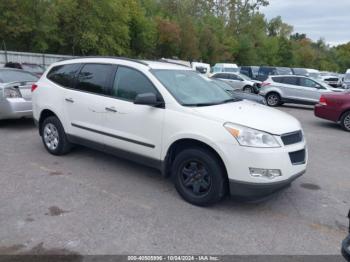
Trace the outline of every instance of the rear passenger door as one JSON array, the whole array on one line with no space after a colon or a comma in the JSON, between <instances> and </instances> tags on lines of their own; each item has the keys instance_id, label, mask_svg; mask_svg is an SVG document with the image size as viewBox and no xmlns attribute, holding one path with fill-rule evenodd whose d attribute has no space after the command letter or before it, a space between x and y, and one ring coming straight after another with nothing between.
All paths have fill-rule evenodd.
<instances>
[{"instance_id":1,"label":"rear passenger door","mask_svg":"<svg viewBox=\"0 0 350 262\"><path fill-rule=\"evenodd\" d=\"M105 138L105 144L110 147L121 149L125 154L133 153L135 157L140 156L145 159L159 161L161 152L162 131L163 127L164 108L145 105L138 105L134 104L135 97L139 94L150 93L154 93L159 101L163 101L162 97L148 77L142 72L133 68L122 66L118 66L109 96L105 98L105 104L107 112L105 115L105 119L103 126L104 131L109 134Z\"/></svg>"},{"instance_id":2,"label":"rear passenger door","mask_svg":"<svg viewBox=\"0 0 350 262\"><path fill-rule=\"evenodd\" d=\"M113 81L112 77L116 69L115 65L107 64L99 64L90 63L86 64L83 64L71 88L65 90L64 100L69 129L67 131L70 135L102 144L105 137L103 133L102 126L105 120L106 111L105 108L106 103L105 100L109 87Z\"/></svg>"},{"instance_id":3,"label":"rear passenger door","mask_svg":"<svg viewBox=\"0 0 350 262\"><path fill-rule=\"evenodd\" d=\"M284 92L283 96L286 98L291 99L298 99L298 98L300 94L300 88L298 84L298 78L293 76L289 76L291 77L282 77L282 80Z\"/></svg>"}]
</instances>

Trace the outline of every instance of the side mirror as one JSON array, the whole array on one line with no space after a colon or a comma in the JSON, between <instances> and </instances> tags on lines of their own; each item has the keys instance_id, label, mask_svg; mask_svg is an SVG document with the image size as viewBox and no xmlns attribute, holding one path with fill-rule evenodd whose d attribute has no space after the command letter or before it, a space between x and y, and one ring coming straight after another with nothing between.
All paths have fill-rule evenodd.
<instances>
[{"instance_id":1,"label":"side mirror","mask_svg":"<svg viewBox=\"0 0 350 262\"><path fill-rule=\"evenodd\" d=\"M151 93L142 93L144 94L139 94L135 97L134 104L141 105L158 106L164 103L157 101L157 98L155 94Z\"/></svg>"}]
</instances>

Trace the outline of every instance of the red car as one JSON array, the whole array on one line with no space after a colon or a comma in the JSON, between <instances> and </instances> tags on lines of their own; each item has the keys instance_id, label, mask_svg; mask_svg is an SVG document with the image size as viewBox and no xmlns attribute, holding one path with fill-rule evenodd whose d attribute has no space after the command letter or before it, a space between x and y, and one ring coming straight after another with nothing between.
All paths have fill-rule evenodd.
<instances>
[{"instance_id":1,"label":"red car","mask_svg":"<svg viewBox=\"0 0 350 262\"><path fill-rule=\"evenodd\" d=\"M320 98L320 102L316 105L314 110L315 116L326 119L332 121L340 123L343 128L347 131L350 131L350 91L345 92L341 92L337 93L338 92L323 94Z\"/></svg>"}]
</instances>

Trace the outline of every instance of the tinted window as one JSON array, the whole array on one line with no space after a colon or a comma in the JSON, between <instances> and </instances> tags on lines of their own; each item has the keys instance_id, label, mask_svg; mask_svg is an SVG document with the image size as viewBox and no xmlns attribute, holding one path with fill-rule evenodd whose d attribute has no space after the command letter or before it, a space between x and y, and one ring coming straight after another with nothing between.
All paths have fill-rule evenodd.
<instances>
[{"instance_id":1,"label":"tinted window","mask_svg":"<svg viewBox=\"0 0 350 262\"><path fill-rule=\"evenodd\" d=\"M216 74L212 77L217 78L227 79L230 77L226 74L222 73L217 73L219 74Z\"/></svg>"},{"instance_id":2,"label":"tinted window","mask_svg":"<svg viewBox=\"0 0 350 262\"><path fill-rule=\"evenodd\" d=\"M283 77L272 77L272 80L275 82L279 83L283 83Z\"/></svg>"},{"instance_id":3,"label":"tinted window","mask_svg":"<svg viewBox=\"0 0 350 262\"><path fill-rule=\"evenodd\" d=\"M100 94L106 94L108 89L109 80L114 68L112 65L98 64L87 64L83 66L83 67L78 76L77 83L74 89Z\"/></svg>"},{"instance_id":4,"label":"tinted window","mask_svg":"<svg viewBox=\"0 0 350 262\"><path fill-rule=\"evenodd\" d=\"M153 93L159 97L157 92L153 85L147 77L140 72L136 70L130 68L124 67L118 67L117 73L114 82L112 93L113 96L126 100L130 101L134 101L135 97L139 94L148 93Z\"/></svg>"},{"instance_id":5,"label":"tinted window","mask_svg":"<svg viewBox=\"0 0 350 262\"><path fill-rule=\"evenodd\" d=\"M314 81L310 79L306 78L300 78L300 85L304 87L316 88L316 87L320 85L318 84Z\"/></svg>"},{"instance_id":6,"label":"tinted window","mask_svg":"<svg viewBox=\"0 0 350 262\"><path fill-rule=\"evenodd\" d=\"M38 79L38 77L28 72L26 72L18 70L0 70L0 82L5 83L20 81L25 82L25 81L32 82L36 82Z\"/></svg>"},{"instance_id":7,"label":"tinted window","mask_svg":"<svg viewBox=\"0 0 350 262\"><path fill-rule=\"evenodd\" d=\"M232 80L241 80L237 75L231 74L230 73L229 78Z\"/></svg>"},{"instance_id":8,"label":"tinted window","mask_svg":"<svg viewBox=\"0 0 350 262\"><path fill-rule=\"evenodd\" d=\"M293 73L291 69L286 67L280 67L276 69L276 74L281 75L292 75Z\"/></svg>"},{"instance_id":9,"label":"tinted window","mask_svg":"<svg viewBox=\"0 0 350 262\"><path fill-rule=\"evenodd\" d=\"M80 66L80 64L69 64L65 65L62 65L53 67L50 71L47 76L47 78L56 83L64 87L71 87L73 82L74 77L78 70Z\"/></svg>"},{"instance_id":10,"label":"tinted window","mask_svg":"<svg viewBox=\"0 0 350 262\"><path fill-rule=\"evenodd\" d=\"M258 74L261 75L266 75L264 76L268 75L273 74L271 73L275 70L273 68L261 67Z\"/></svg>"},{"instance_id":11,"label":"tinted window","mask_svg":"<svg viewBox=\"0 0 350 262\"><path fill-rule=\"evenodd\" d=\"M285 84L294 85L298 85L298 78L296 77L283 77L283 83Z\"/></svg>"}]
</instances>

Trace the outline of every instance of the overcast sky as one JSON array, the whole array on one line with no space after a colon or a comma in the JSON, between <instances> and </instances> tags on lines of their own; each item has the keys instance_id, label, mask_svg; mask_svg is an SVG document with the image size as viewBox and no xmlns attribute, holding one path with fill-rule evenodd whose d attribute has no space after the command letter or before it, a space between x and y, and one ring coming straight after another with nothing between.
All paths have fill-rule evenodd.
<instances>
[{"instance_id":1,"label":"overcast sky","mask_svg":"<svg viewBox=\"0 0 350 262\"><path fill-rule=\"evenodd\" d=\"M350 40L350 0L270 0L270 5L267 7L260 10L270 19L279 15L281 16L283 21L286 22L294 27L294 32L306 33L308 37L314 40L319 40L322 36L329 45L336 45L349 42Z\"/></svg>"}]
</instances>

